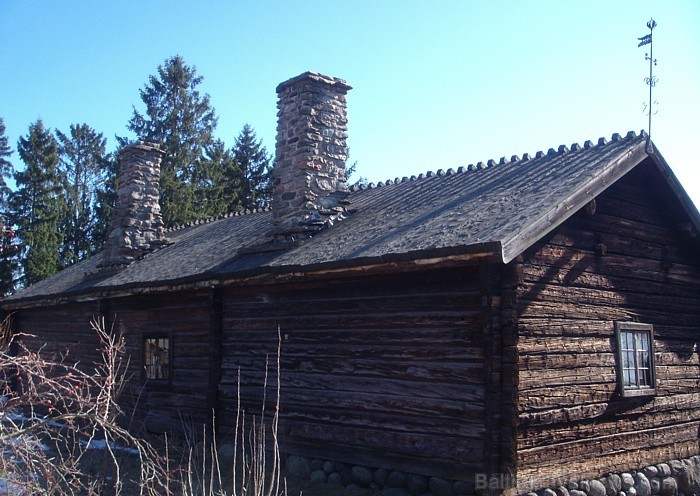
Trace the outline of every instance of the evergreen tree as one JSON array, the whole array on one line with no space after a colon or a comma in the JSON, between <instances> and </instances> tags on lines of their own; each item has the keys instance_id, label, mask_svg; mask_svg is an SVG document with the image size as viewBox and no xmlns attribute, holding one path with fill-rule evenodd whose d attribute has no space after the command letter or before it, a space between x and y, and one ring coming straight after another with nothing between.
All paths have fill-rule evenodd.
<instances>
[{"instance_id":1,"label":"evergreen tree","mask_svg":"<svg viewBox=\"0 0 700 496\"><path fill-rule=\"evenodd\" d=\"M161 168L161 209L166 226L178 225L206 216L206 212L197 211L197 203L207 198L207 192L202 190L201 178L214 175L206 169L213 166L206 156L206 150L214 144L213 133L218 122L208 94L201 95L196 88L202 81L202 77L197 75L195 67L188 67L180 55L166 60L158 69L157 74L149 77L149 82L139 93L147 109L144 115L135 109L127 128L136 134L139 140L160 143L166 153Z\"/></svg>"},{"instance_id":2,"label":"evergreen tree","mask_svg":"<svg viewBox=\"0 0 700 496\"><path fill-rule=\"evenodd\" d=\"M13 243L14 232L13 227L9 222L8 211L8 202L11 191L7 184L7 179L11 177L13 170L12 163L8 160L12 153L7 136L5 134L6 129L4 124L4 120L0 117L0 295L5 295L10 293L14 290L13 277L16 262L14 254Z\"/></svg>"},{"instance_id":3,"label":"evergreen tree","mask_svg":"<svg viewBox=\"0 0 700 496\"><path fill-rule=\"evenodd\" d=\"M258 141L254 130L249 124L245 124L242 130L236 139L233 149L233 158L239 170L240 178L241 203L243 208L250 209L264 207L269 203L272 197L271 166L271 159L261 141Z\"/></svg>"},{"instance_id":4,"label":"evergreen tree","mask_svg":"<svg viewBox=\"0 0 700 496\"><path fill-rule=\"evenodd\" d=\"M7 203L10 192L6 179L12 177L13 168L9 158L12 153L7 136L5 134L6 130L3 118L0 117L0 212L5 213L7 209Z\"/></svg>"},{"instance_id":5,"label":"evergreen tree","mask_svg":"<svg viewBox=\"0 0 700 496\"><path fill-rule=\"evenodd\" d=\"M51 275L59 269L59 251L62 241L59 222L66 209L57 168L59 160L58 144L50 130L45 128L41 120L29 126L28 136L20 138L18 145L19 156L25 165L25 170L15 172L14 177L17 188L11 195L10 202L12 222L18 226L22 247L20 263L25 284L30 285Z\"/></svg>"},{"instance_id":6,"label":"evergreen tree","mask_svg":"<svg viewBox=\"0 0 700 496\"><path fill-rule=\"evenodd\" d=\"M95 218L95 224L93 235L94 248L97 252L103 248L108 235L109 223L112 214L116 206L118 181L120 167L119 154L119 149L117 151L104 157L104 177L103 181L96 191Z\"/></svg>"},{"instance_id":7,"label":"evergreen tree","mask_svg":"<svg viewBox=\"0 0 700 496\"><path fill-rule=\"evenodd\" d=\"M59 144L60 161L59 175L64 180L63 189L68 206L62 224L64 242L61 250L60 265L65 266L73 264L95 252L97 221L96 210L97 194L105 179L106 161L106 139L86 124L80 125L71 125L69 135L56 131Z\"/></svg>"},{"instance_id":8,"label":"evergreen tree","mask_svg":"<svg viewBox=\"0 0 700 496\"><path fill-rule=\"evenodd\" d=\"M240 210L240 173L231 151L226 149L224 142L217 139L207 150L208 167L202 168L203 173L199 178L197 183L199 195L196 202L197 209L208 217L214 217Z\"/></svg>"}]
</instances>

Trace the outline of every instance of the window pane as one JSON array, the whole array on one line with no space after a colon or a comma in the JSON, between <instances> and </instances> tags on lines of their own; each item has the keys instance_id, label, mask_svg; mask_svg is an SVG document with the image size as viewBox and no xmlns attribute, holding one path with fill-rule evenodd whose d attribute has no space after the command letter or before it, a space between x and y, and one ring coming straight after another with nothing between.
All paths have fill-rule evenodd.
<instances>
[{"instance_id":1,"label":"window pane","mask_svg":"<svg viewBox=\"0 0 700 496\"><path fill-rule=\"evenodd\" d=\"M652 336L653 329L651 325L643 324L620 323L617 330L619 338L620 348L618 355L621 377L620 376L621 387L634 395L645 394L643 390L653 388L654 362Z\"/></svg>"},{"instance_id":2,"label":"window pane","mask_svg":"<svg viewBox=\"0 0 700 496\"><path fill-rule=\"evenodd\" d=\"M636 332L637 340L637 349L641 351L645 351L649 350L649 334L646 332L638 332L637 334Z\"/></svg>"},{"instance_id":3,"label":"window pane","mask_svg":"<svg viewBox=\"0 0 700 496\"><path fill-rule=\"evenodd\" d=\"M159 380L169 379L169 375L170 365L169 361L170 355L170 342L169 338L148 338L144 340L144 366L146 379Z\"/></svg>"}]
</instances>

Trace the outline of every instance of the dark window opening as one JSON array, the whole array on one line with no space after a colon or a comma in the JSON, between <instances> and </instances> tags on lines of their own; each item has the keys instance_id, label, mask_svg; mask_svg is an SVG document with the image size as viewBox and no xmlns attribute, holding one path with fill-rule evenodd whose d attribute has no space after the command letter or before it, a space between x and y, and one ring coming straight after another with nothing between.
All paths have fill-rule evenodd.
<instances>
[{"instance_id":1,"label":"dark window opening","mask_svg":"<svg viewBox=\"0 0 700 496\"><path fill-rule=\"evenodd\" d=\"M616 333L618 349L618 378L620 395L624 397L650 395L655 394L654 340L653 335L653 325L645 324L626 322L616 322Z\"/></svg>"},{"instance_id":2,"label":"dark window opening","mask_svg":"<svg viewBox=\"0 0 700 496\"><path fill-rule=\"evenodd\" d=\"M168 385L171 380L172 360L172 342L170 334L149 334L143 336L143 377L144 381L150 384Z\"/></svg>"}]
</instances>

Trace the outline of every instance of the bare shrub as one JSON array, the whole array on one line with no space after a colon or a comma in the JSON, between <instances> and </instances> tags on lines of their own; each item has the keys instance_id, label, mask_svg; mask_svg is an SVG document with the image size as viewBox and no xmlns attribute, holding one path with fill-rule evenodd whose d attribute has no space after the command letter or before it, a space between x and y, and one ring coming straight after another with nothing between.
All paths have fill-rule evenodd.
<instances>
[{"instance_id":1,"label":"bare shrub","mask_svg":"<svg viewBox=\"0 0 700 496\"><path fill-rule=\"evenodd\" d=\"M151 495L167 493L168 475L164 459L146 442L130 434L119 422L123 414L116 400L124 384L128 361L124 356L125 340L106 328L103 320L93 320L92 326L99 339L100 361L89 367L74 363L44 360L41 351L28 350L11 332L9 317L0 326L0 337L4 345L0 354L0 385L3 391L0 406L0 475L4 478L7 492L11 494L52 494L61 495L134 494ZM122 470L125 465L137 465L136 470ZM7 352L13 341L18 353ZM95 448L102 448L96 456Z\"/></svg>"}]
</instances>

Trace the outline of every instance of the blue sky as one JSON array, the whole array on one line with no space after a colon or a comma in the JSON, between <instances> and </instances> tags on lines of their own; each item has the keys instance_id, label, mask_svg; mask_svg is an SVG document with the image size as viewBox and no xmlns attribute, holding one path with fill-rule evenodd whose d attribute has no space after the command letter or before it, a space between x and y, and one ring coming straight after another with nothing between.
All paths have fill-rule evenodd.
<instances>
[{"instance_id":1,"label":"blue sky","mask_svg":"<svg viewBox=\"0 0 700 496\"><path fill-rule=\"evenodd\" d=\"M107 137L110 150L115 144L114 135L130 136L125 127L134 106L143 109L138 92L165 59L178 53L205 78L199 89L209 94L219 117L218 136L230 145L245 123L250 123L271 152L275 150L276 84L309 69L342 78L355 88L348 95L350 162L358 161L357 173L373 182L536 151L647 127L642 105L649 95L643 80L649 69L643 55L648 47L637 48L637 38L649 33L645 23L653 16L659 25L654 32L655 73L659 79L654 95L659 104L652 126L652 138L693 199L700 206L700 161L696 150L700 109L700 4L697 0L653 1L639 0L595 1L435 0L299 1L126 1L0 0L0 109L12 147L39 117L48 127L66 132L71 123L87 123ZM22 166L15 154L13 164Z\"/></svg>"}]
</instances>

